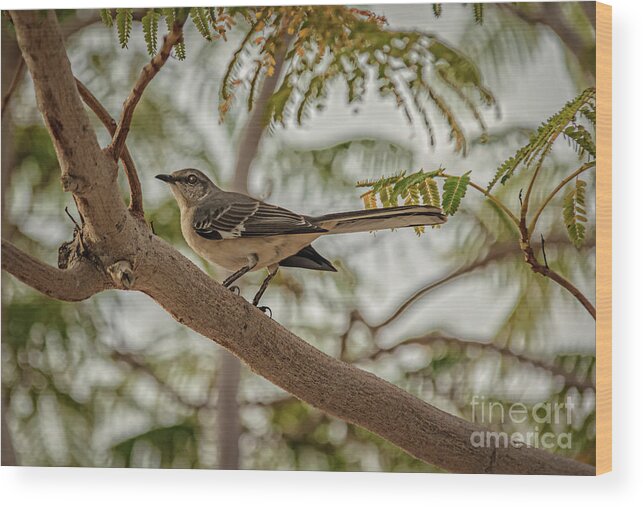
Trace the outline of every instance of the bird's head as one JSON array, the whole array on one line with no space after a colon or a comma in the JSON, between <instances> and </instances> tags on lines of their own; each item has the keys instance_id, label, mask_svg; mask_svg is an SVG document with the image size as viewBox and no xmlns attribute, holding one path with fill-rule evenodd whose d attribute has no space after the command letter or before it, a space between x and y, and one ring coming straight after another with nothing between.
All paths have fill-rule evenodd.
<instances>
[{"instance_id":1,"label":"bird's head","mask_svg":"<svg viewBox=\"0 0 643 507\"><path fill-rule=\"evenodd\" d=\"M163 174L156 175L156 178L169 184L172 192L179 205L183 205L189 207L196 204L205 197L209 195L213 192L219 190L216 186L204 173L199 170L191 168L187 168L175 171L169 175Z\"/></svg>"}]
</instances>

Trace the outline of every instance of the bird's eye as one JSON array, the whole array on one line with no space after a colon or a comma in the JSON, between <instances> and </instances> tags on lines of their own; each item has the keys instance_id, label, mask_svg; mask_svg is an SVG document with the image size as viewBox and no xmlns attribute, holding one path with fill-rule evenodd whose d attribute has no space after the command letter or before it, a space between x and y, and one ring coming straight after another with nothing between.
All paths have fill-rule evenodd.
<instances>
[{"instance_id":1,"label":"bird's eye","mask_svg":"<svg viewBox=\"0 0 643 507\"><path fill-rule=\"evenodd\" d=\"M197 182L197 177L194 175L189 175L187 179L187 182L190 184L196 184Z\"/></svg>"}]
</instances>

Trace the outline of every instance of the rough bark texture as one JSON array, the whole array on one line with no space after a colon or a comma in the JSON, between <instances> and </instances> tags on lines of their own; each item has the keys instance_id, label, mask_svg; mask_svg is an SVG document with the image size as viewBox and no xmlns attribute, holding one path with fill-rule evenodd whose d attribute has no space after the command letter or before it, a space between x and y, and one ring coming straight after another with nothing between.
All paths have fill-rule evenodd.
<instances>
[{"instance_id":1,"label":"rough bark texture","mask_svg":"<svg viewBox=\"0 0 643 507\"><path fill-rule=\"evenodd\" d=\"M129 212L120 196L116 182L116 162L101 150L82 106L54 15L25 11L12 11L21 50L33 78L38 104L53 140L60 161L64 188L73 193L84 221L82 231L83 253L70 268L59 273L9 245L3 245L3 268L35 288L56 297L75 299L69 295L70 278L74 278L81 296L85 297L109 287L142 291L150 296L179 322L222 345L249 365L251 369L304 401L326 412L374 432L418 458L453 472L594 475L593 467L533 448L474 448L470 443L471 433L484 429L441 411L380 378L324 354L267 317L262 312L218 284L166 242L154 235L147 225Z\"/></svg>"}]
</instances>

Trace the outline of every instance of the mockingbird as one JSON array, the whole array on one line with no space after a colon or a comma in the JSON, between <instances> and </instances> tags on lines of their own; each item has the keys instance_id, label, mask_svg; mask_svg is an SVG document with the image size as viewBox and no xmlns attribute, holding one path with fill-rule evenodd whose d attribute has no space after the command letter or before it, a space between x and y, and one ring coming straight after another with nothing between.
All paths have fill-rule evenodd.
<instances>
[{"instance_id":1,"label":"mockingbird","mask_svg":"<svg viewBox=\"0 0 643 507\"><path fill-rule=\"evenodd\" d=\"M230 285L245 273L267 267L268 273L252 302L256 306L280 266L301 268L325 271L336 271L332 264L310 246L314 240L323 235L441 224L447 220L441 209L431 206L416 205L335 213L314 217L298 214L283 208L260 201L239 193L227 192L220 189L201 171L189 168L176 171L169 175L160 174L155 177L169 184L180 209L182 234L187 243L197 254L210 262L233 272L222 284L238 291ZM267 307L259 307L266 312Z\"/></svg>"}]
</instances>

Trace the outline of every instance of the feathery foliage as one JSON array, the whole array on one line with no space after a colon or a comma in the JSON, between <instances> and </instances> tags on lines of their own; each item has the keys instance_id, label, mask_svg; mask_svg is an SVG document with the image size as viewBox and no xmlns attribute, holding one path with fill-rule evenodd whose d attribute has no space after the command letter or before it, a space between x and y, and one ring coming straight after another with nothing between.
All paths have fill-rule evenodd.
<instances>
[{"instance_id":1,"label":"feathery foliage","mask_svg":"<svg viewBox=\"0 0 643 507\"><path fill-rule=\"evenodd\" d=\"M121 47L126 48L128 43L131 32L133 17L132 13L132 9L119 8L115 10L117 11L116 18L116 24L118 33L119 41Z\"/></svg>"},{"instance_id":2,"label":"feathery foliage","mask_svg":"<svg viewBox=\"0 0 643 507\"><path fill-rule=\"evenodd\" d=\"M106 26L111 27L113 26L113 18L110 10L108 9L100 9L100 16L102 21Z\"/></svg>"},{"instance_id":3,"label":"feathery foliage","mask_svg":"<svg viewBox=\"0 0 643 507\"><path fill-rule=\"evenodd\" d=\"M421 204L439 207L444 200L444 196L440 198L440 191L435 178L443 175L444 169L440 169L430 172L421 171L408 175L403 172L396 175L375 180L365 180L357 182L356 187L372 187L361 196L366 209L376 208L378 196L383 207L393 207L401 204L406 205L417 205ZM455 213L464 192L457 188L458 197L451 196L451 214ZM415 230L418 235L424 232L424 227L416 227ZM468 183L468 172L466 176ZM445 182L445 193L447 187Z\"/></svg>"},{"instance_id":4,"label":"feathery foliage","mask_svg":"<svg viewBox=\"0 0 643 507\"><path fill-rule=\"evenodd\" d=\"M464 104L485 132L480 109L496 103L493 95L483 85L480 73L474 62L459 51L431 35L415 31L399 31L388 29L386 19L367 10L342 6L309 6L279 7L150 9L143 19L143 30L147 48L151 55L155 53L159 18L165 18L169 30L177 17L188 18L206 40L228 39L226 34L237 24L244 27L245 35L226 69L221 87L219 106L220 119L224 119L241 90L248 95L244 102L251 110L262 79L275 74L278 60L286 63L287 72L269 102L265 122L272 128L291 119L300 124L315 110L323 108L330 87L338 83L345 83L347 103L352 104L362 101L370 84L375 85L380 96L394 101L410 124L417 119L424 126L430 145L436 144L430 115L437 112L445 119L455 151L464 153L467 149L465 135L453 109L456 103ZM117 9L116 24L120 44L126 48L131 33L132 9ZM182 41L174 49L179 60L185 58L185 47ZM103 20L109 27L113 24L111 11L103 10Z\"/></svg>"},{"instance_id":5,"label":"feathery foliage","mask_svg":"<svg viewBox=\"0 0 643 507\"><path fill-rule=\"evenodd\" d=\"M484 15L484 4L480 3L474 3L472 7L473 8L474 18L476 23L481 24L483 23Z\"/></svg>"},{"instance_id":6,"label":"feathery foliage","mask_svg":"<svg viewBox=\"0 0 643 507\"><path fill-rule=\"evenodd\" d=\"M577 97L569 102L559 111L542 124L530 138L529 142L503 163L497 170L493 178L486 187L489 192L499 182L503 184L512 177L520 166L529 169L536 160L537 166L542 165L544 159L551 149L558 136L563 132L572 141L581 154L586 152L595 156L595 149L593 141L586 130L582 126L575 124L580 112L582 116L587 117L587 111L595 110L596 88L588 88Z\"/></svg>"},{"instance_id":7,"label":"feathery foliage","mask_svg":"<svg viewBox=\"0 0 643 507\"><path fill-rule=\"evenodd\" d=\"M484 3L471 3L470 6L472 10L473 17L476 23L481 24L483 23L484 16L483 15L484 7ZM442 3L433 3L432 6L433 13L436 18L439 18L442 14ZM464 6L467 7L466 3Z\"/></svg>"},{"instance_id":8,"label":"feathery foliage","mask_svg":"<svg viewBox=\"0 0 643 507\"><path fill-rule=\"evenodd\" d=\"M444 213L448 215L453 215L459 208L461 201L465 194L470 180L470 171L460 176L450 176L444 181L442 200L442 208Z\"/></svg>"},{"instance_id":9,"label":"feathery foliage","mask_svg":"<svg viewBox=\"0 0 643 507\"><path fill-rule=\"evenodd\" d=\"M158 39L158 28L160 16L153 8L142 18L143 33L148 52L152 57L155 53L156 55Z\"/></svg>"},{"instance_id":10,"label":"feathery foliage","mask_svg":"<svg viewBox=\"0 0 643 507\"><path fill-rule=\"evenodd\" d=\"M578 249L584 243L586 229L584 223L587 222L586 209L586 189L587 183L578 177L574 186L567 193L564 198L563 205L563 218L570 240Z\"/></svg>"}]
</instances>

